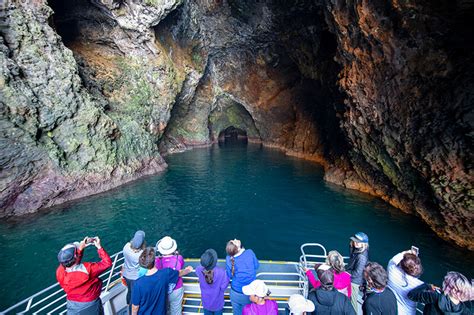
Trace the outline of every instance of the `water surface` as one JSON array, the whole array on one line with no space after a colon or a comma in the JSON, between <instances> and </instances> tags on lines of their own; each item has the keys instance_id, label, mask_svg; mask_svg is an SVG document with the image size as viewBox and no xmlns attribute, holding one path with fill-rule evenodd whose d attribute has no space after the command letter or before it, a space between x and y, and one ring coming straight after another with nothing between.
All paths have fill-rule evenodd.
<instances>
[{"instance_id":1,"label":"water surface","mask_svg":"<svg viewBox=\"0 0 474 315\"><path fill-rule=\"evenodd\" d=\"M102 194L90 197L38 214L22 218L14 222L0 223L0 310L55 282L56 254L65 243L81 239L85 236L100 236L105 249L111 254L120 250L137 229L144 229L149 244L153 245L165 234L175 238L184 257L198 257L207 248L215 248L222 259L225 255L225 244L228 239L240 238L244 246L252 248L260 259L285 260L297 260L299 256L299 244L306 242L321 242L328 250L337 249L344 254L348 254L348 237L356 231L365 231L370 237L370 257L384 266L395 253L418 245L425 269L424 280L440 284L442 278L448 270L460 271L469 277L473 278L474 254L441 240L418 218L405 214L377 199L327 184L323 180L323 170L314 163L286 156L282 153L255 145L243 146L227 146L199 149L167 157L169 168L161 174L143 179ZM88 247L86 257L95 258L95 251Z\"/></svg>"}]
</instances>

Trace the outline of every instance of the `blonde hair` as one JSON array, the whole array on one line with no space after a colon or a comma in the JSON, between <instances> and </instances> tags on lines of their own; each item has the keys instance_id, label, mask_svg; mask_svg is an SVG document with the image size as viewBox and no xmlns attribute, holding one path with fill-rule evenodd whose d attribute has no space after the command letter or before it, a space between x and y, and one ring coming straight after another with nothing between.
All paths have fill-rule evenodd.
<instances>
[{"instance_id":1,"label":"blonde hair","mask_svg":"<svg viewBox=\"0 0 474 315\"><path fill-rule=\"evenodd\" d=\"M457 272L451 272L446 273L448 274L444 277L443 286L443 293L462 302L471 300L474 296L472 283L463 275Z\"/></svg>"},{"instance_id":2,"label":"blonde hair","mask_svg":"<svg viewBox=\"0 0 474 315\"><path fill-rule=\"evenodd\" d=\"M351 244L353 248L354 248L356 253L361 253L368 249L369 248L369 244L368 243L358 242L351 240Z\"/></svg>"},{"instance_id":3,"label":"blonde hair","mask_svg":"<svg viewBox=\"0 0 474 315\"><path fill-rule=\"evenodd\" d=\"M338 274L344 271L345 271L344 265L345 266L343 257L342 256L338 251L334 250L329 252L326 258L326 264L330 265L334 271Z\"/></svg>"}]
</instances>

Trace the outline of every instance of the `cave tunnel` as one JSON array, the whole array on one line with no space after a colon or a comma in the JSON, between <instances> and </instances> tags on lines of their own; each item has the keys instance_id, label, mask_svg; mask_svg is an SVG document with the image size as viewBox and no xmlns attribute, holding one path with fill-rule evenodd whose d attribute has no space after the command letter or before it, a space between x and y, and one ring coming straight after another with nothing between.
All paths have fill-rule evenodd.
<instances>
[{"instance_id":1,"label":"cave tunnel","mask_svg":"<svg viewBox=\"0 0 474 315\"><path fill-rule=\"evenodd\" d=\"M50 26L60 35L64 44L68 46L76 41L80 35L79 24L77 20L72 13L73 11L74 4L68 1L60 0L48 0L48 5L52 8L54 12L51 16L49 22Z\"/></svg>"},{"instance_id":2,"label":"cave tunnel","mask_svg":"<svg viewBox=\"0 0 474 315\"><path fill-rule=\"evenodd\" d=\"M47 0L48 6L54 11L49 20L49 24L61 38L64 45L74 51L75 45L83 45L87 46L89 42L93 43L104 44L108 44L108 38L106 35L110 33L111 29L115 22L108 16L104 10L95 5L90 0Z\"/></svg>"},{"instance_id":3,"label":"cave tunnel","mask_svg":"<svg viewBox=\"0 0 474 315\"><path fill-rule=\"evenodd\" d=\"M230 126L219 133L218 140L219 144L232 145L247 145L248 141L247 131L234 127L235 126Z\"/></svg>"}]
</instances>

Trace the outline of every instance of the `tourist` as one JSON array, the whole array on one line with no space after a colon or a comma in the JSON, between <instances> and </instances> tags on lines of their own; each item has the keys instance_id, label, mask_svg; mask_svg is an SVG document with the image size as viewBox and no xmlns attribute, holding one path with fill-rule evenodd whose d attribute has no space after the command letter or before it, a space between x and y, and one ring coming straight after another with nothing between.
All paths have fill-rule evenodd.
<instances>
[{"instance_id":1,"label":"tourist","mask_svg":"<svg viewBox=\"0 0 474 315\"><path fill-rule=\"evenodd\" d=\"M314 303L311 301L306 299L303 295L298 294L294 294L289 297L288 304L289 310L288 314L291 315L303 315L308 314L314 311L315 309Z\"/></svg>"},{"instance_id":2,"label":"tourist","mask_svg":"<svg viewBox=\"0 0 474 315\"><path fill-rule=\"evenodd\" d=\"M242 287L249 284L256 279L256 272L259 267L259 263L254 253L251 249L246 249L241 246L240 240L235 239L228 242L226 247L226 251L228 255L226 258L226 272L229 278L232 279L230 297L234 315L240 315L244 306L250 303L249 297L242 292Z\"/></svg>"},{"instance_id":3,"label":"tourist","mask_svg":"<svg viewBox=\"0 0 474 315\"><path fill-rule=\"evenodd\" d=\"M245 295L249 296L249 300L253 303L245 305L242 311L242 315L278 315L278 306L276 302L272 300L268 299L270 292L267 287L264 281L260 280L254 280L248 285L242 287L242 290Z\"/></svg>"},{"instance_id":4,"label":"tourist","mask_svg":"<svg viewBox=\"0 0 474 315\"><path fill-rule=\"evenodd\" d=\"M367 283L367 295L362 306L363 314L379 315L397 315L397 300L394 294L387 286L388 278L387 273L380 264L373 262L369 262L364 269L364 278Z\"/></svg>"},{"instance_id":5,"label":"tourist","mask_svg":"<svg viewBox=\"0 0 474 315\"><path fill-rule=\"evenodd\" d=\"M350 255L348 263L346 267L346 271L351 275L351 302L353 306L356 311L358 310L358 299L360 290L360 286L364 283L363 274L365 266L369 260L369 239L367 235L363 232L359 232L350 237Z\"/></svg>"},{"instance_id":6,"label":"tourist","mask_svg":"<svg viewBox=\"0 0 474 315\"><path fill-rule=\"evenodd\" d=\"M184 265L184 259L177 250L177 242L169 236L165 236L157 242L156 246L156 250L160 253L160 256L156 257L155 265L158 270L166 268L170 268L174 270L181 270ZM180 276L173 291L169 293L168 300L168 315L180 315L182 312L182 302L184 294L183 281Z\"/></svg>"},{"instance_id":7,"label":"tourist","mask_svg":"<svg viewBox=\"0 0 474 315\"><path fill-rule=\"evenodd\" d=\"M474 299L474 288L472 283L463 275L457 272L448 272L444 279L443 284L442 292L435 286L428 284L422 284L409 292L408 296L413 302L425 303L423 314L473 314L473 312L463 303Z\"/></svg>"},{"instance_id":8,"label":"tourist","mask_svg":"<svg viewBox=\"0 0 474 315\"><path fill-rule=\"evenodd\" d=\"M321 285L317 288L311 290L308 295L308 299L314 303L315 308L313 314L337 314L354 315L356 314L349 298L345 295L335 289L333 285L334 281L334 273L331 266L323 264L317 268L317 275Z\"/></svg>"},{"instance_id":9,"label":"tourist","mask_svg":"<svg viewBox=\"0 0 474 315\"><path fill-rule=\"evenodd\" d=\"M142 231L136 231L133 237L130 242L126 243L123 249L124 263L122 271L122 276L125 280L127 288L127 292L126 301L129 306L129 314L131 314L131 305L130 301L134 283L139 277L139 273L140 267L139 262L139 258L145 247L145 233Z\"/></svg>"},{"instance_id":10,"label":"tourist","mask_svg":"<svg viewBox=\"0 0 474 315\"><path fill-rule=\"evenodd\" d=\"M387 269L388 277L388 286L396 296L399 314L414 315L416 314L416 303L409 299L407 294L414 288L424 283L417 278L422 274L423 270L420 259L415 252L409 250L397 254L389 261Z\"/></svg>"},{"instance_id":11,"label":"tourist","mask_svg":"<svg viewBox=\"0 0 474 315\"><path fill-rule=\"evenodd\" d=\"M196 273L199 279L202 303L205 315L219 315L223 314L224 300L224 293L229 283L229 279L224 269L216 266L218 258L217 253L214 249L208 249L201 255L200 264L196 269Z\"/></svg>"},{"instance_id":12,"label":"tourist","mask_svg":"<svg viewBox=\"0 0 474 315\"><path fill-rule=\"evenodd\" d=\"M337 251L330 251L327 256L326 263L331 267L334 274L334 281L333 285L335 289L344 294L350 298L351 296L351 275L345 271L344 260L341 254ZM314 288L318 288L321 284L321 282L315 278L314 273L310 270L305 270L309 281ZM319 264L316 263L315 270L318 268Z\"/></svg>"},{"instance_id":13,"label":"tourist","mask_svg":"<svg viewBox=\"0 0 474 315\"><path fill-rule=\"evenodd\" d=\"M191 266L179 271L168 268L158 270L155 265L155 251L153 247L149 247L144 249L139 258L139 264L147 269L146 274L135 281L132 293L132 314L166 314L167 308L167 297L173 290L177 283L179 278L193 271Z\"/></svg>"},{"instance_id":14,"label":"tourist","mask_svg":"<svg viewBox=\"0 0 474 315\"><path fill-rule=\"evenodd\" d=\"M79 243L68 244L63 247L58 254L58 260L60 264L57 269L56 274L57 280L66 293L67 301L67 310L68 314L103 314L103 307L100 297L102 286L102 280L98 277L112 265L110 257L101 245L100 239L97 237L91 238L87 237ZM101 259L101 262L81 262L84 248L89 245L94 245L97 249L98 254Z\"/></svg>"}]
</instances>

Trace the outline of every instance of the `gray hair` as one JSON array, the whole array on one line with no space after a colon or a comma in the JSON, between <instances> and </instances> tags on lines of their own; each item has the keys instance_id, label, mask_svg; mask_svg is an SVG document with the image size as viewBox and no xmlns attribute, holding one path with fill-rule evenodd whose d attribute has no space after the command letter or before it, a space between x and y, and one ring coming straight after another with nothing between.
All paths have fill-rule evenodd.
<instances>
[{"instance_id":1,"label":"gray hair","mask_svg":"<svg viewBox=\"0 0 474 315\"><path fill-rule=\"evenodd\" d=\"M456 299L463 302L473 299L474 295L474 291L472 283L463 275L457 272L450 271L444 278L443 285L443 292L447 295Z\"/></svg>"}]
</instances>

